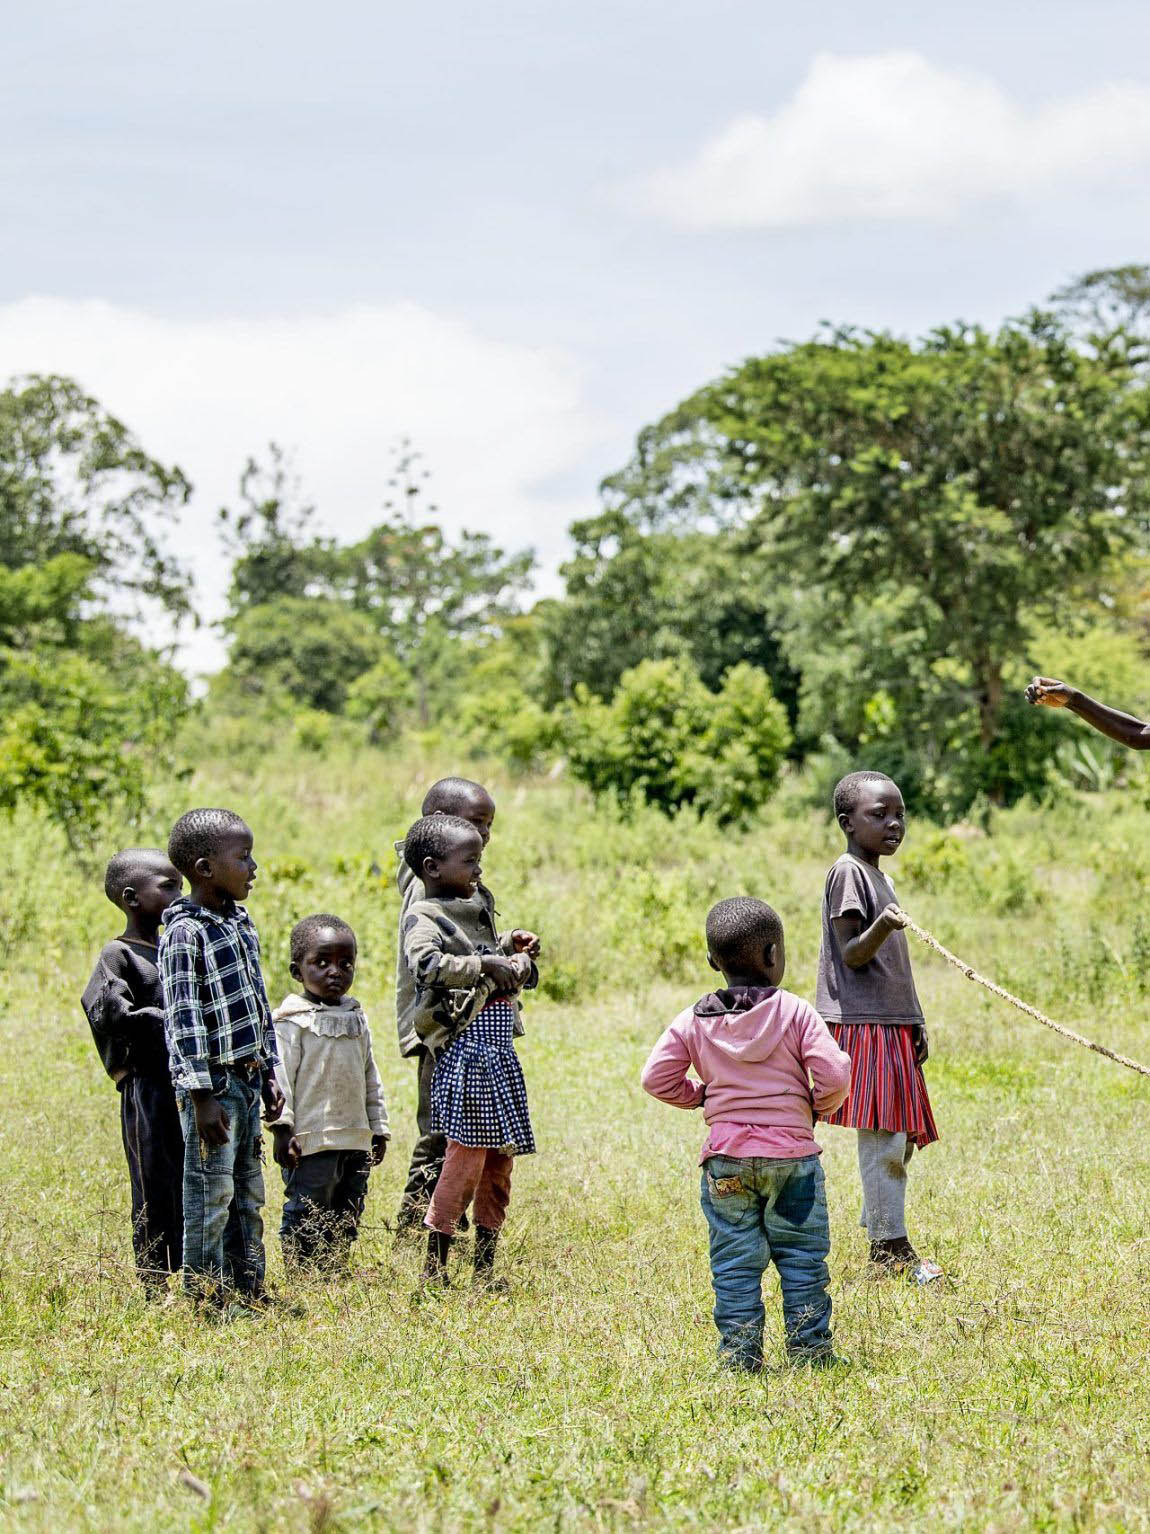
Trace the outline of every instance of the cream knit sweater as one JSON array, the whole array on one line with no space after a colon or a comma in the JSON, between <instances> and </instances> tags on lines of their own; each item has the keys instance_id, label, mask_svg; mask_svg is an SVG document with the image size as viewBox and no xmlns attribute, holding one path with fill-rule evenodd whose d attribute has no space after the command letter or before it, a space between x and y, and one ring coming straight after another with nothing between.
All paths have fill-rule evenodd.
<instances>
[{"instance_id":1,"label":"cream knit sweater","mask_svg":"<svg viewBox=\"0 0 1150 1534\"><path fill-rule=\"evenodd\" d=\"M324 1150L370 1150L372 1135L390 1135L382 1084L373 1056L369 1028L359 1004L349 995L332 1005L313 1002L293 993L272 1013L280 1058L275 1071L285 1099L284 1110L274 1125L289 1127L299 1139L304 1156Z\"/></svg>"}]
</instances>

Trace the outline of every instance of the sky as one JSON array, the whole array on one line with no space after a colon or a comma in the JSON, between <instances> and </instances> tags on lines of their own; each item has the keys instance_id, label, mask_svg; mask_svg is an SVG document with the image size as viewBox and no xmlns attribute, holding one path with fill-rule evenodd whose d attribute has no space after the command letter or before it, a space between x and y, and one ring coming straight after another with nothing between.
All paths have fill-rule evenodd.
<instances>
[{"instance_id":1,"label":"sky","mask_svg":"<svg viewBox=\"0 0 1150 1534\"><path fill-rule=\"evenodd\" d=\"M446 0L427 8L376 0L202 0L194 7L106 0L98 6L40 0L5 19L5 90L0 96L0 379L33 371L69 373L131 427L149 453L183 467L196 493L165 539L194 569L204 626L182 643L189 670L218 666L227 573L215 525L248 457L280 442L325 530L352 539L380 520L391 449L406 436L422 451L443 525L486 530L506 547L538 550L540 590L555 589L571 521L596 512L599 480L625 462L637 431L723 369L830 320L913 333L955 318L997 323L1087 269L1150 258L1150 8L1131 0L787 5L767 0Z\"/></svg>"}]
</instances>

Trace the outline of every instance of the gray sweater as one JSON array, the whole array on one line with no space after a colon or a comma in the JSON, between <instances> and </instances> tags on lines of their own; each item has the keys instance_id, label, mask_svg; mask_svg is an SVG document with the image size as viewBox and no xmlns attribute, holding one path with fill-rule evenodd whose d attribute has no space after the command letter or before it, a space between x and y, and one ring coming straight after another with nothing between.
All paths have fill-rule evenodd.
<instances>
[{"instance_id":1,"label":"gray sweater","mask_svg":"<svg viewBox=\"0 0 1150 1534\"><path fill-rule=\"evenodd\" d=\"M427 988L420 988L405 956L405 936L413 905L427 900L423 885L403 858L404 843L395 843L398 858L397 883L402 900L398 928L396 991L397 1020L400 1052L405 1056L415 1055L425 1048L435 1054L453 1034L432 1016L437 1004L442 1005L442 997L437 997ZM511 952L510 935L497 933L495 902L490 890L481 884L474 897L450 902L452 923L458 928L466 948L460 951L475 953ZM517 1011L515 1034L520 1035L525 1031Z\"/></svg>"},{"instance_id":2,"label":"gray sweater","mask_svg":"<svg viewBox=\"0 0 1150 1534\"><path fill-rule=\"evenodd\" d=\"M291 993L273 1014L279 1054L276 1073L286 1103L276 1125L290 1128L299 1139L304 1156L323 1150L370 1150L373 1135L390 1135L381 1079L374 1061L368 1024L358 1003L348 995L335 1005L320 1004Z\"/></svg>"}]
</instances>

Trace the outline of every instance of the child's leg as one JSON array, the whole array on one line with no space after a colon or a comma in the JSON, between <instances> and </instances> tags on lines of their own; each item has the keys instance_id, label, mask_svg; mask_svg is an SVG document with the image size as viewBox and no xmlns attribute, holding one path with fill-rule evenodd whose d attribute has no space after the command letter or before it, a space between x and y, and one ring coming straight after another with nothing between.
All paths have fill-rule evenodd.
<instances>
[{"instance_id":1,"label":"child's leg","mask_svg":"<svg viewBox=\"0 0 1150 1534\"><path fill-rule=\"evenodd\" d=\"M818 1155L776 1165L772 1180L777 1191L763 1214L771 1255L780 1276L787 1351L795 1359L829 1357L832 1346L828 1259L830 1244L829 1218L826 1204L824 1175Z\"/></svg>"},{"instance_id":2,"label":"child's leg","mask_svg":"<svg viewBox=\"0 0 1150 1534\"><path fill-rule=\"evenodd\" d=\"M262 1209L266 1199L262 1171L261 1101L258 1077L239 1077L229 1072L234 1104L228 1103L235 1145L232 1206L224 1233L224 1281L243 1295L257 1296L263 1292L265 1273Z\"/></svg>"},{"instance_id":3,"label":"child's leg","mask_svg":"<svg viewBox=\"0 0 1150 1534\"><path fill-rule=\"evenodd\" d=\"M446 1141L443 1135L432 1133L431 1083L435 1062L429 1051L421 1048L418 1055L418 1090L417 1123L419 1135L412 1153L407 1180L397 1217L397 1224L401 1230L421 1224L442 1169L446 1150Z\"/></svg>"},{"instance_id":4,"label":"child's leg","mask_svg":"<svg viewBox=\"0 0 1150 1534\"><path fill-rule=\"evenodd\" d=\"M714 1320L720 1334L719 1361L734 1367L754 1370L761 1367L764 1308L762 1300L762 1277L770 1254L762 1225L762 1202L755 1188L752 1164L733 1158L711 1157L703 1167L700 1201L709 1229L710 1258L715 1299Z\"/></svg>"},{"instance_id":5,"label":"child's leg","mask_svg":"<svg viewBox=\"0 0 1150 1534\"><path fill-rule=\"evenodd\" d=\"M333 1149L304 1155L295 1168L283 1168L285 1195L280 1231L285 1264L312 1263L327 1246L335 1217L334 1210L339 1179L341 1153Z\"/></svg>"},{"instance_id":6,"label":"child's leg","mask_svg":"<svg viewBox=\"0 0 1150 1534\"><path fill-rule=\"evenodd\" d=\"M431 1229L447 1236L454 1234L459 1218L474 1196L481 1180L489 1151L485 1148L466 1147L450 1138L447 1142L443 1168L435 1188L424 1223Z\"/></svg>"},{"instance_id":7,"label":"child's leg","mask_svg":"<svg viewBox=\"0 0 1150 1534\"><path fill-rule=\"evenodd\" d=\"M236 1141L241 1125L233 1115L225 1144L210 1148L200 1139L191 1095L181 1094L179 1101L184 1135L183 1194L184 1223L183 1242L183 1279L185 1291L197 1298L218 1297L224 1280L224 1237L233 1202ZM230 1116L235 1109L230 1075L215 1095Z\"/></svg>"},{"instance_id":8,"label":"child's leg","mask_svg":"<svg viewBox=\"0 0 1150 1534\"><path fill-rule=\"evenodd\" d=\"M183 1229L182 1190L184 1143L180 1120L170 1080L134 1075L122 1087L122 1125L133 1185L133 1237L141 1279L150 1287L162 1287L166 1274L180 1271Z\"/></svg>"},{"instance_id":9,"label":"child's leg","mask_svg":"<svg viewBox=\"0 0 1150 1534\"><path fill-rule=\"evenodd\" d=\"M332 1213L334 1218L333 1245L343 1252L357 1239L359 1225L364 1212L370 1177L370 1158L366 1151L346 1150L337 1153L339 1159L337 1180L332 1205Z\"/></svg>"},{"instance_id":10,"label":"child's leg","mask_svg":"<svg viewBox=\"0 0 1150 1534\"><path fill-rule=\"evenodd\" d=\"M486 1154L483 1170L474 1197L474 1219L477 1226L493 1232L499 1231L504 1223L509 1202L512 1176L514 1165L514 1157L489 1149Z\"/></svg>"},{"instance_id":11,"label":"child's leg","mask_svg":"<svg viewBox=\"0 0 1150 1534\"><path fill-rule=\"evenodd\" d=\"M858 1129L858 1160L864 1198L862 1219L872 1242L906 1239L905 1219L906 1171L914 1145L903 1132Z\"/></svg>"}]
</instances>

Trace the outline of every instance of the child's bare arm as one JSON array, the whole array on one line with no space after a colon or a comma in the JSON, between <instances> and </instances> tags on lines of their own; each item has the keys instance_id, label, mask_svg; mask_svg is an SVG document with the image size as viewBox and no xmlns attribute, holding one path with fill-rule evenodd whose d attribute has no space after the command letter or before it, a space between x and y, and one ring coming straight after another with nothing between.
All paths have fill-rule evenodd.
<instances>
[{"instance_id":1,"label":"child's bare arm","mask_svg":"<svg viewBox=\"0 0 1150 1534\"><path fill-rule=\"evenodd\" d=\"M832 927L844 961L852 969L861 968L872 960L891 933L904 927L907 919L897 905L891 904L885 907L870 926L864 928L863 917L854 911L832 918Z\"/></svg>"},{"instance_id":2,"label":"child's bare arm","mask_svg":"<svg viewBox=\"0 0 1150 1534\"><path fill-rule=\"evenodd\" d=\"M1026 689L1027 700L1034 705L1068 709L1101 733L1127 747L1136 750L1150 750L1150 725L1099 701L1059 680L1040 676L1034 678Z\"/></svg>"}]
</instances>

